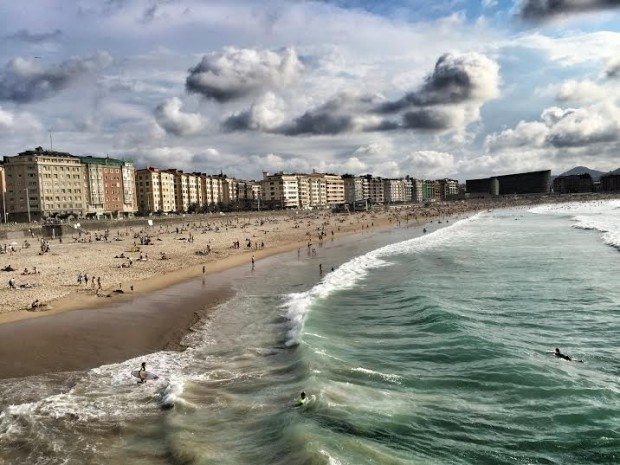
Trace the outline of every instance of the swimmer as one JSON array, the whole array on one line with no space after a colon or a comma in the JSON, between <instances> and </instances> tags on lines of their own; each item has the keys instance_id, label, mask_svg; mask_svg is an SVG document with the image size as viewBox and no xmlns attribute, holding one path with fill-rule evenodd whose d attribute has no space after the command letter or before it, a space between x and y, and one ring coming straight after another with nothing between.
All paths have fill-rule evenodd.
<instances>
[{"instance_id":1,"label":"swimmer","mask_svg":"<svg viewBox=\"0 0 620 465\"><path fill-rule=\"evenodd\" d=\"M555 348L555 350L554 354L556 358L560 358L569 361L573 361L573 359L569 356L565 354L561 353L559 348ZM583 363L583 360L574 360L574 361L579 363Z\"/></svg>"},{"instance_id":2,"label":"swimmer","mask_svg":"<svg viewBox=\"0 0 620 465\"><path fill-rule=\"evenodd\" d=\"M298 406L302 406L306 403L307 399L306 394L304 391L302 391L299 398L296 402L297 407Z\"/></svg>"}]
</instances>

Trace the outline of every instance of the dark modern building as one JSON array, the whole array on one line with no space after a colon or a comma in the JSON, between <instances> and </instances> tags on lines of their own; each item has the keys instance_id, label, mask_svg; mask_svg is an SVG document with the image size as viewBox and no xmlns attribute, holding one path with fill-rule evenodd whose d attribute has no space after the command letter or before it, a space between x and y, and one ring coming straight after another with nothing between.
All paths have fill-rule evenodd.
<instances>
[{"instance_id":1,"label":"dark modern building","mask_svg":"<svg viewBox=\"0 0 620 465\"><path fill-rule=\"evenodd\" d=\"M550 192L551 184L551 173L550 170L540 171L505 175L479 179L466 180L466 190L467 194L494 195L531 194Z\"/></svg>"},{"instance_id":2,"label":"dark modern building","mask_svg":"<svg viewBox=\"0 0 620 465\"><path fill-rule=\"evenodd\" d=\"M602 176L601 178L600 191L605 192L620 192L620 174L615 174L616 172L610 173Z\"/></svg>"},{"instance_id":3,"label":"dark modern building","mask_svg":"<svg viewBox=\"0 0 620 465\"><path fill-rule=\"evenodd\" d=\"M584 174L561 176L556 177L553 182L553 191L560 194L579 193L588 193L594 191L594 183L590 174L584 172Z\"/></svg>"}]
</instances>

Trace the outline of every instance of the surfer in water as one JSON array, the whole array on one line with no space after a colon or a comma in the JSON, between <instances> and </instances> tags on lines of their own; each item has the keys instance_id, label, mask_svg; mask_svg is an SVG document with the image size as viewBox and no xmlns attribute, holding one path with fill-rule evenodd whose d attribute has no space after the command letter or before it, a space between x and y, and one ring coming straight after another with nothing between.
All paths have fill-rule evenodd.
<instances>
[{"instance_id":1,"label":"surfer in water","mask_svg":"<svg viewBox=\"0 0 620 465\"><path fill-rule=\"evenodd\" d=\"M555 352L554 353L555 357L563 359L569 361L573 361L573 359L569 356L565 354L561 353L559 348L555 348ZM574 360L574 361L579 363L583 363L583 360Z\"/></svg>"},{"instance_id":2,"label":"surfer in water","mask_svg":"<svg viewBox=\"0 0 620 465\"><path fill-rule=\"evenodd\" d=\"M302 391L300 395L300 396L296 402L297 407L298 406L302 406L306 403L307 399L305 391Z\"/></svg>"}]
</instances>

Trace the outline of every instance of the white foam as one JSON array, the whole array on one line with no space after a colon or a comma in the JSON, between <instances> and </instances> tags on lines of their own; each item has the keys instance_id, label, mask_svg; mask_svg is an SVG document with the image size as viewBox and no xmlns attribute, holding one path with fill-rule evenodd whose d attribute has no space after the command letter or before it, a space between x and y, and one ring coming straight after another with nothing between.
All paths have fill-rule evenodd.
<instances>
[{"instance_id":1,"label":"white foam","mask_svg":"<svg viewBox=\"0 0 620 465\"><path fill-rule=\"evenodd\" d=\"M530 212L538 214L544 214L569 217L574 222L573 227L578 229L591 230L597 231L601 233L601 239L610 246L620 250L620 199L589 202L574 202L562 204L556 204L544 205L530 209Z\"/></svg>"},{"instance_id":2,"label":"white foam","mask_svg":"<svg viewBox=\"0 0 620 465\"><path fill-rule=\"evenodd\" d=\"M350 370L352 371L362 373L373 376L377 376L381 378L386 381L394 383L398 383L401 381L402 377L396 374L387 373L383 373L362 367L357 367Z\"/></svg>"},{"instance_id":3,"label":"white foam","mask_svg":"<svg viewBox=\"0 0 620 465\"><path fill-rule=\"evenodd\" d=\"M459 221L430 233L397 243L388 245L352 259L326 275L317 285L305 292L289 294L283 306L285 312L284 316L290 321L290 328L287 333L286 346L293 346L298 344L302 333L306 317L313 303L338 291L353 288L360 281L366 277L371 270L390 265L386 259L392 256L404 254L411 254L436 247L455 237L455 232L462 230L463 226L477 220L482 213L478 213L470 217Z\"/></svg>"}]
</instances>

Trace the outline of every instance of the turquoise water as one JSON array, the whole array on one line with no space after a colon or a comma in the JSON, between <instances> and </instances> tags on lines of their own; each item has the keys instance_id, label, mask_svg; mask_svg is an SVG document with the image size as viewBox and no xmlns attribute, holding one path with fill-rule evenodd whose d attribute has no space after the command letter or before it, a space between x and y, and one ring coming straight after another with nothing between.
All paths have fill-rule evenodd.
<instances>
[{"instance_id":1,"label":"turquoise water","mask_svg":"<svg viewBox=\"0 0 620 465\"><path fill-rule=\"evenodd\" d=\"M256 273L241 277L237 295L187 337L188 350L183 353L162 352L85 372L0 382L0 455L7 463L234 464L613 464L620 462L620 255L614 242L620 211L618 201L599 205L486 212L469 219L430 225L428 235L412 227L368 236L362 241L335 242L320 250L317 259L293 254L260 262ZM144 359L163 378L138 389L127 373ZM556 346L582 363L564 361L551 355ZM302 389L311 399L302 407L294 407L294 400ZM318 263L334 272L318 277Z\"/></svg>"}]
</instances>

